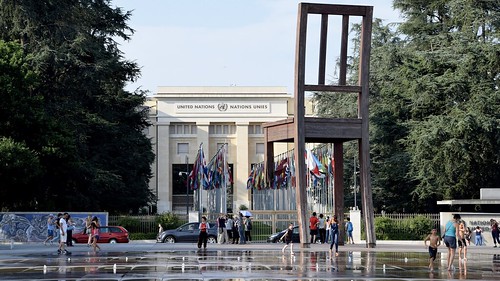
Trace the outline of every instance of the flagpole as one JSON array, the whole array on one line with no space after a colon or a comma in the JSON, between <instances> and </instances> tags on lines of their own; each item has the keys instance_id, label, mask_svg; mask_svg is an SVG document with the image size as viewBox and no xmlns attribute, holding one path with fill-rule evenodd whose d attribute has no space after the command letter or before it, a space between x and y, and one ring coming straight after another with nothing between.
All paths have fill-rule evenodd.
<instances>
[{"instance_id":1,"label":"flagpole","mask_svg":"<svg viewBox=\"0 0 500 281\"><path fill-rule=\"evenodd\" d=\"M227 212L227 197L226 199L227 194L228 174L227 152L227 142L224 143L224 147L223 154L224 152L223 158L224 172L222 189L221 200L221 213L226 214Z\"/></svg>"},{"instance_id":2,"label":"flagpole","mask_svg":"<svg viewBox=\"0 0 500 281\"><path fill-rule=\"evenodd\" d=\"M202 190L203 184L201 181L198 188L198 221L201 222L202 212ZM203 142L200 143L199 152L200 156L198 159L199 163L198 163L202 173L204 172L203 169L204 169L203 164L204 159L203 150L202 148ZM198 175L197 175L198 177L200 176Z\"/></svg>"}]
</instances>

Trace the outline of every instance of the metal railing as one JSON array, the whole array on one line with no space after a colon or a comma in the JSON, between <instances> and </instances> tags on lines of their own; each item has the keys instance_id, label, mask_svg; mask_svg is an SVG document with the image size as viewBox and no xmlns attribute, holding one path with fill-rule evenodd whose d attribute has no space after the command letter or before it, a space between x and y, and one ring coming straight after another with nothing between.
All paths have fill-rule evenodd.
<instances>
[{"instance_id":1,"label":"metal railing","mask_svg":"<svg viewBox=\"0 0 500 281\"><path fill-rule=\"evenodd\" d=\"M251 210L253 226L252 233L252 237L255 242L265 242L270 235L276 232L286 229L289 223L298 224L297 211L273 211ZM156 221L157 216L153 215L133 216L110 216L108 217L109 225L119 225L119 220L125 218L130 219L134 219L138 221L137 227L132 232L149 233L158 233L158 225ZM438 214L375 214L374 217L380 217L384 216L390 218L395 221L396 224L402 224L404 220L410 219L419 216L423 216L430 219L433 223L434 227L439 230L440 219ZM219 214L202 214L207 217L209 222L215 222ZM177 214L181 221L188 221L187 215L183 214ZM363 229L365 225L361 224ZM401 231L405 231L403 228Z\"/></svg>"}]
</instances>

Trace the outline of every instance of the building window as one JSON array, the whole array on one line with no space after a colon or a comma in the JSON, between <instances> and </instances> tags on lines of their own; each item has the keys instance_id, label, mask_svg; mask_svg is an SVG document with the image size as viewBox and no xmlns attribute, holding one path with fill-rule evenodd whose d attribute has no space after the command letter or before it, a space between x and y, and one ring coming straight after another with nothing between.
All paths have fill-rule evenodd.
<instances>
[{"instance_id":1,"label":"building window","mask_svg":"<svg viewBox=\"0 0 500 281\"><path fill-rule=\"evenodd\" d=\"M236 134L236 126L233 124L214 124L209 126L209 134L226 135Z\"/></svg>"},{"instance_id":2,"label":"building window","mask_svg":"<svg viewBox=\"0 0 500 281\"><path fill-rule=\"evenodd\" d=\"M264 154L264 147L265 149L264 143L256 143L256 154Z\"/></svg>"},{"instance_id":3,"label":"building window","mask_svg":"<svg viewBox=\"0 0 500 281\"><path fill-rule=\"evenodd\" d=\"M263 134L263 130L261 125L259 124L248 125L248 131L249 135L261 135Z\"/></svg>"},{"instance_id":4,"label":"building window","mask_svg":"<svg viewBox=\"0 0 500 281\"><path fill-rule=\"evenodd\" d=\"M189 154L189 143L177 143L177 154Z\"/></svg>"},{"instance_id":5,"label":"building window","mask_svg":"<svg viewBox=\"0 0 500 281\"><path fill-rule=\"evenodd\" d=\"M197 133L197 128L196 124L192 123L171 123L170 128L170 134L185 135L192 135Z\"/></svg>"},{"instance_id":6,"label":"building window","mask_svg":"<svg viewBox=\"0 0 500 281\"><path fill-rule=\"evenodd\" d=\"M226 150L228 155L229 153L229 147L228 143L217 143L217 149L222 149L220 148L224 145L226 145Z\"/></svg>"}]
</instances>

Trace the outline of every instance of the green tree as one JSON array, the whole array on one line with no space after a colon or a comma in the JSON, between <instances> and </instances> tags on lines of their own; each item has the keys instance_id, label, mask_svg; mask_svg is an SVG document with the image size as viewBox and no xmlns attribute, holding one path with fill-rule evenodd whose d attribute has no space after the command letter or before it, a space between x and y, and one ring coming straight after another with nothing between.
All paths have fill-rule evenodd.
<instances>
[{"instance_id":1,"label":"green tree","mask_svg":"<svg viewBox=\"0 0 500 281\"><path fill-rule=\"evenodd\" d=\"M154 158L150 140L144 135L144 129L148 126L146 109L142 107L146 95L142 90L131 93L124 91L125 84L137 78L140 73L137 64L124 60L115 38L129 40L133 31L126 23L131 14L110 6L110 0L79 0L25 1L21 3L7 0L0 5L0 39L21 43L24 53L31 54L30 66L37 75L39 83L31 92L40 100L45 119L39 131L22 133L27 146L38 153L44 172L35 189L43 191L37 199L39 209L54 208L69 210L106 210L112 212L129 212L151 203L154 198L148 187L151 170L150 166Z\"/></svg>"},{"instance_id":2,"label":"green tree","mask_svg":"<svg viewBox=\"0 0 500 281\"><path fill-rule=\"evenodd\" d=\"M500 51L498 30L500 5L499 1L434 1L403 0L394 2L394 7L401 10L406 21L396 26L384 26L380 20L374 20L370 74L370 134L374 203L377 208L383 207L388 211L437 211L436 200L446 199L479 198L479 188L494 187L500 179L500 96L499 87ZM315 95L320 114L338 117L352 117L357 115L355 99L344 95L339 97L331 98L330 94L319 93ZM354 53L351 65L351 84L356 83L358 42L354 40ZM359 26L354 25L353 31L359 35Z\"/></svg>"},{"instance_id":3,"label":"green tree","mask_svg":"<svg viewBox=\"0 0 500 281\"><path fill-rule=\"evenodd\" d=\"M38 153L27 145L25 141L25 134L39 132L39 127L43 122L43 108L39 105L40 98L32 94L33 89L37 83L37 76L30 70L29 57L24 54L20 45L15 43L8 43L0 40L0 181L3 185L0 189L0 197L2 201L0 208L4 209L29 207L35 205L37 195L41 192L33 187L40 178L42 170Z\"/></svg>"},{"instance_id":4,"label":"green tree","mask_svg":"<svg viewBox=\"0 0 500 281\"><path fill-rule=\"evenodd\" d=\"M410 175L417 183L413 194L422 202L444 198L448 199L479 198L479 188L488 187L495 187L500 178L500 95L498 78L500 74L498 20L500 3L496 1L479 1L475 2L453 1L428 1L424 4L419 1L394 1L394 6L400 9L408 20L400 26L407 36L406 48L410 50L399 68L400 80L406 80L405 96L409 102L410 116L408 123L409 133L404 142L411 157Z\"/></svg>"}]
</instances>

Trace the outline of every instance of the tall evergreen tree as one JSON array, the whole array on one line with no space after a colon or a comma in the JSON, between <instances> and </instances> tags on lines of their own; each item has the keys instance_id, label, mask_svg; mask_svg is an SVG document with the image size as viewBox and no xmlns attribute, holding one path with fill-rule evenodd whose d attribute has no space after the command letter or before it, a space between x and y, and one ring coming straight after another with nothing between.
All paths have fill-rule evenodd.
<instances>
[{"instance_id":1,"label":"tall evergreen tree","mask_svg":"<svg viewBox=\"0 0 500 281\"><path fill-rule=\"evenodd\" d=\"M373 28L370 83L370 127L374 204L379 210L383 208L389 211L437 211L436 200L447 199L478 198L480 187L495 187L500 180L500 94L499 89L500 51L498 26L499 20L500 1L445 1L395 0L394 7L400 9L405 19L395 31L376 20ZM332 99L329 94L316 93L320 113L331 115L355 111L355 104L352 98L340 97ZM353 64L353 77L357 77L357 66ZM359 26L354 26L354 32L359 32ZM356 41L353 56L357 56ZM350 102L348 109L342 107Z\"/></svg>"},{"instance_id":2,"label":"tall evergreen tree","mask_svg":"<svg viewBox=\"0 0 500 281\"><path fill-rule=\"evenodd\" d=\"M31 195L36 197L36 204L28 207L40 209L89 210L107 210L113 212L124 212L133 211L152 202L153 196L148 187L151 170L150 166L154 157L150 141L143 132L147 125L147 112L141 109L145 99L144 92L129 93L124 90L124 84L137 78L140 73L137 65L124 59L115 38L129 39L133 31L126 23L131 14L118 8L112 8L109 0L68 0L26 1L2 0L0 4L0 39L20 43L25 53L31 54L31 66L39 79L39 84L32 93L41 99L46 120L34 136L29 132L24 135L27 146L38 152L41 164L45 171L39 181L31 183L36 191ZM6 188L17 189L15 185Z\"/></svg>"}]
</instances>

